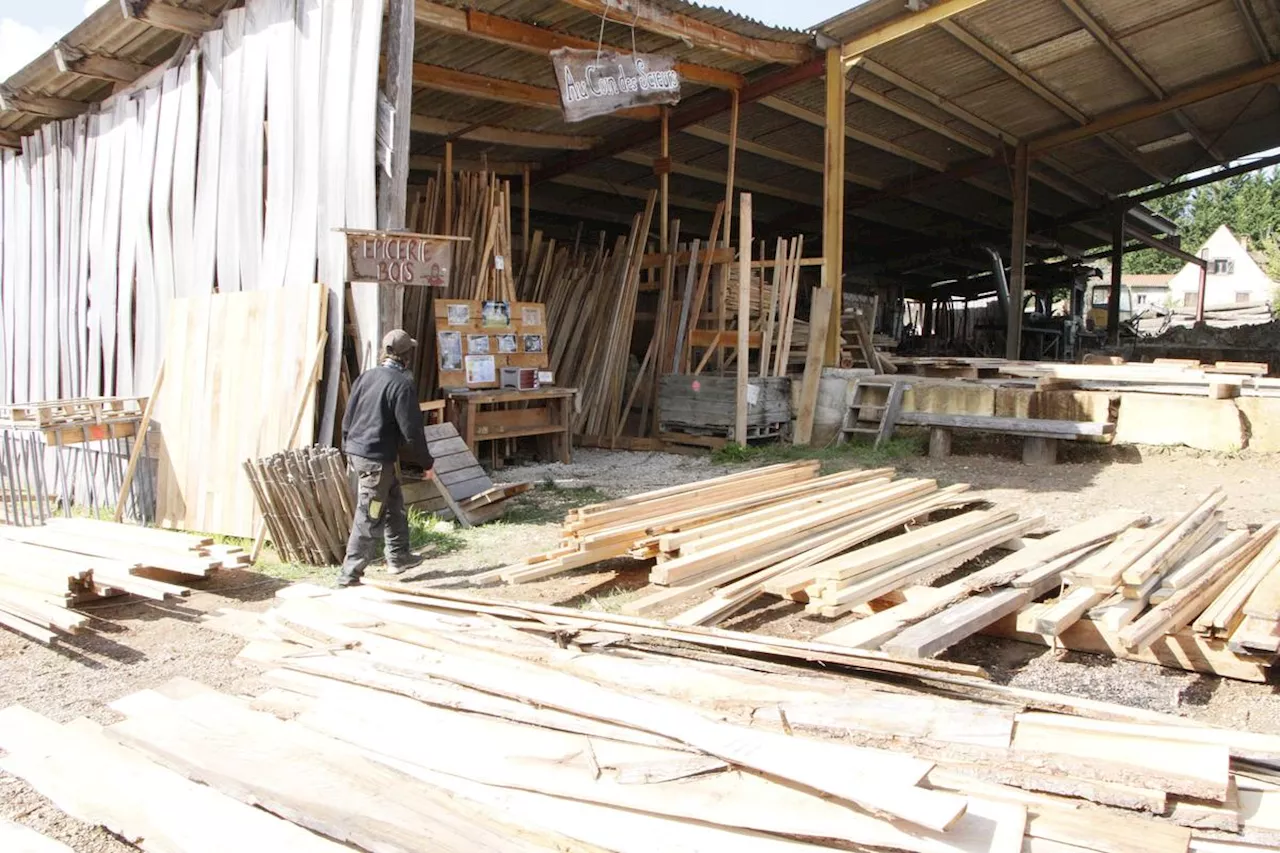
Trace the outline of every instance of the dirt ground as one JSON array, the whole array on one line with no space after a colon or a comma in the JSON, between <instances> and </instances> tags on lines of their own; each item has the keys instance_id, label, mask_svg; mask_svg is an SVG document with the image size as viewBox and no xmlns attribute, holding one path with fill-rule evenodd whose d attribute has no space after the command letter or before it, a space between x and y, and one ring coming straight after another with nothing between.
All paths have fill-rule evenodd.
<instances>
[{"instance_id":1,"label":"dirt ground","mask_svg":"<svg viewBox=\"0 0 1280 853\"><path fill-rule=\"evenodd\" d=\"M87 611L95 617L95 631L52 650L0 630L0 708L16 702L63 722L83 715L106 724L119 718L106 705L119 697L183 674L233 694L259 692L258 669L235 659L242 642L200 626L200 615L224 607L264 610L276 590L294 580L331 581L336 571L265 565L252 572L225 572L197 585L201 589L180 603L109 601ZM1280 517L1276 486L1280 457L1207 455L1193 452L1121 448L1068 447L1062 464L1047 469L1022 466L1017 444L962 442L957 439L953 458L938 461L915 455L890 462L904 475L934 478L945 484L964 482L995 503L1044 516L1050 529L1078 522L1108 508L1127 507L1162 516L1189 508L1212 487L1221 486L1228 496L1225 509L1229 523L1254 524ZM495 480L533 482L537 487L517 500L504 521L465 531L438 524L428 538L428 561L405 580L426 586L469 587L467 576L551 547L558 540L559 520L570 507L739 470L713 464L708 457L579 450L572 464L524 465L498 471ZM1147 665L977 637L947 652L948 658L985 667L998 682L1178 713L1221 725L1264 731L1280 731L1280 699L1275 686L1230 681ZM487 586L485 595L613 611L646 587L647 566L625 560L517 587ZM69 818L23 782L0 771L0 816L26 824L84 853L119 853L136 849L102 830ZM767 602L728 621L727 627L793 637L815 636L840 622L805 617L798 604ZM824 471L887 463L853 454L824 460Z\"/></svg>"}]
</instances>

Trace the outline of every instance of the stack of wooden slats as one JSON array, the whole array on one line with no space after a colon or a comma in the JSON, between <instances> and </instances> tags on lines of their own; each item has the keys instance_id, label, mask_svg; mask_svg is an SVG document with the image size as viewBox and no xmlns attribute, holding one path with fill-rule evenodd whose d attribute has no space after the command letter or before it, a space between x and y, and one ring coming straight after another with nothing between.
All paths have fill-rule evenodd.
<instances>
[{"instance_id":1,"label":"stack of wooden slats","mask_svg":"<svg viewBox=\"0 0 1280 853\"><path fill-rule=\"evenodd\" d=\"M126 837L159 837L161 825L182 839L195 814L219 816L200 825L216 849L230 849L242 838L266 839L278 849L328 851L324 837L367 850L555 850L566 851L741 850L756 853L872 848L927 853L1244 853L1280 842L1280 789L1268 765L1280 758L1280 737L1214 728L1167 715L991 684L966 667L734 632L672 627L649 620L528 603L487 601L451 591L334 591L297 587L284 591L268 615L225 610L205 624L250 640L241 657L265 665L268 690L255 698L233 697L182 679L113 702L123 720L105 728L82 721L60 726L16 706L0 713L0 764L82 820L104 824ZM787 670L785 661L824 660L827 671ZM284 834L299 826L316 833L307 845ZM137 807L163 790L167 809ZM861 675L894 672L894 684Z\"/></svg>"},{"instance_id":2,"label":"stack of wooden slats","mask_svg":"<svg viewBox=\"0 0 1280 853\"><path fill-rule=\"evenodd\" d=\"M214 544L210 538L80 518L71 519L55 518L42 527L0 527L0 624L43 644L54 644L62 635L78 633L89 626L89 619L72 608L106 597L129 593L156 600L186 597L191 589L172 582L173 575L202 578L219 569L248 565L250 556L239 547Z\"/></svg>"},{"instance_id":3,"label":"stack of wooden slats","mask_svg":"<svg viewBox=\"0 0 1280 853\"><path fill-rule=\"evenodd\" d=\"M336 448L318 446L281 452L259 460L247 460L243 463L271 539L283 558L291 562L313 565L333 565L343 561L354 512L354 502L342 455Z\"/></svg>"}]
</instances>

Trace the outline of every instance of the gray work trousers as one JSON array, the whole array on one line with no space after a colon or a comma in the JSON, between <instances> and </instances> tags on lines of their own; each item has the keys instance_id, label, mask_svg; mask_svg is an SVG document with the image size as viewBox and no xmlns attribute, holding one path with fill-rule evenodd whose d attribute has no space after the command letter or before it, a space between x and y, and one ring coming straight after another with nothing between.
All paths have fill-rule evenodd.
<instances>
[{"instance_id":1,"label":"gray work trousers","mask_svg":"<svg viewBox=\"0 0 1280 853\"><path fill-rule=\"evenodd\" d=\"M348 465L357 478L357 500L353 522L339 582L350 583L360 579L369 563L375 558L378 539L385 539L385 558L389 564L402 563L412 555L406 508L394 461L386 463L357 456L348 456Z\"/></svg>"}]
</instances>

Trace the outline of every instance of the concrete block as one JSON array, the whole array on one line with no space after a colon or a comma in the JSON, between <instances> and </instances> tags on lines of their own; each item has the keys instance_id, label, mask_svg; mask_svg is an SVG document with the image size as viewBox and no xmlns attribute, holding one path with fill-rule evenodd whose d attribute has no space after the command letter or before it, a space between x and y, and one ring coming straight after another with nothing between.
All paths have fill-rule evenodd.
<instances>
[{"instance_id":1,"label":"concrete block","mask_svg":"<svg viewBox=\"0 0 1280 853\"><path fill-rule=\"evenodd\" d=\"M1121 393L1114 443L1170 446L1181 445L1208 451L1233 452L1240 450L1244 444L1244 425L1235 400L1216 400L1200 397L1155 394Z\"/></svg>"},{"instance_id":2,"label":"concrete block","mask_svg":"<svg viewBox=\"0 0 1280 853\"><path fill-rule=\"evenodd\" d=\"M942 381L914 385L904 396L903 410L923 413L992 416L995 412L995 388L982 384L960 381L952 382Z\"/></svg>"},{"instance_id":3,"label":"concrete block","mask_svg":"<svg viewBox=\"0 0 1280 853\"><path fill-rule=\"evenodd\" d=\"M1234 401L1245 420L1249 431L1248 448L1263 453L1280 453L1280 398L1240 397Z\"/></svg>"}]
</instances>

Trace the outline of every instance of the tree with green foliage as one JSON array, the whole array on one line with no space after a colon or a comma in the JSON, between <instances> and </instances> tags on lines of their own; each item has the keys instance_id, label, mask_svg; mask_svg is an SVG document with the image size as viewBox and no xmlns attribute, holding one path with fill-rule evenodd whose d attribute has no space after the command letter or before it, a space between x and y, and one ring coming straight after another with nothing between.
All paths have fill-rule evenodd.
<instances>
[{"instance_id":1,"label":"tree with green foliage","mask_svg":"<svg viewBox=\"0 0 1280 853\"><path fill-rule=\"evenodd\" d=\"M1224 223L1238 238L1248 238L1250 248L1263 252L1263 268L1271 278L1280 280L1280 170L1270 169L1233 177L1195 189L1180 192L1149 202L1148 207L1175 222L1182 237L1182 249L1195 254L1216 229ZM1128 273L1173 274L1183 266L1180 260L1154 250L1148 249L1126 255L1123 268Z\"/></svg>"}]
</instances>

